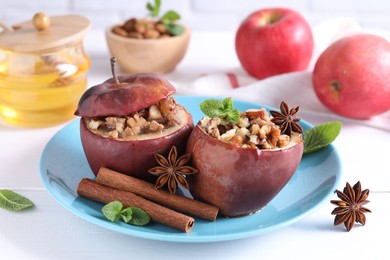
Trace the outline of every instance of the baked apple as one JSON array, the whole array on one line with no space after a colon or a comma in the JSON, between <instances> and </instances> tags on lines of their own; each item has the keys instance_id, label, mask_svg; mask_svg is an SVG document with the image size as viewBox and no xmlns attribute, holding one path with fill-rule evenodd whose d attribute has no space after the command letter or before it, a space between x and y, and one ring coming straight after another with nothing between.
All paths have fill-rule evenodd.
<instances>
[{"instance_id":1,"label":"baked apple","mask_svg":"<svg viewBox=\"0 0 390 260\"><path fill-rule=\"evenodd\" d=\"M240 112L238 121L233 123L228 121L224 118L206 116L197 123L188 141L186 153L192 153L192 165L198 169L198 173L187 177L191 195L197 199L217 206L223 216L234 217L246 215L256 212L268 204L282 189L290 179L296 170L301 160L303 152L302 129L297 122L299 118L295 117L298 107L289 110L288 106L283 102L281 106L281 112L272 111L273 118L264 108Z\"/></svg>"},{"instance_id":2,"label":"baked apple","mask_svg":"<svg viewBox=\"0 0 390 260\"><path fill-rule=\"evenodd\" d=\"M167 154L173 145L184 152L187 140L193 128L193 122L192 117L183 106L179 105L171 95L176 92L174 86L158 74L142 73L126 76L116 76L113 68L113 77L100 84L90 88L84 93L79 102L75 115L80 116L80 135L83 148L89 164L96 176L101 166L145 180L151 181L156 178L147 172L156 164L154 154Z\"/></svg>"}]
</instances>

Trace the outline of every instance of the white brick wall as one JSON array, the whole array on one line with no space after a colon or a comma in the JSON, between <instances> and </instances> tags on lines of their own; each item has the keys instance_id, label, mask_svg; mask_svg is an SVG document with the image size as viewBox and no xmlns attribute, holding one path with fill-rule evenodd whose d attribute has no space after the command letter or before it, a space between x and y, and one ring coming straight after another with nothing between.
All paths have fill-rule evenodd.
<instances>
[{"instance_id":1,"label":"white brick wall","mask_svg":"<svg viewBox=\"0 0 390 260\"><path fill-rule=\"evenodd\" d=\"M302 13L308 20L312 24L334 17L345 16L352 17L367 29L381 29L390 30L390 1L386 0L267 0L162 0L162 12L172 8L181 13L183 18L182 22L190 26L194 30L235 30L241 21L250 13L260 8L276 6L283 6L292 8ZM72 13L85 15L92 21L93 29L99 30L133 16L142 17L147 13L145 5L148 0L35 0L0 0L0 20L12 24L29 19L35 12L42 11L50 15Z\"/></svg>"}]
</instances>

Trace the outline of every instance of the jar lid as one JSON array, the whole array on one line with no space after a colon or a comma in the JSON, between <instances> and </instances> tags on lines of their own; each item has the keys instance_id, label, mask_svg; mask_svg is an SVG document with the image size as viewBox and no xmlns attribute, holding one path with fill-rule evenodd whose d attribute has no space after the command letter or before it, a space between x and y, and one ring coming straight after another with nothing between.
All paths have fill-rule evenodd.
<instances>
[{"instance_id":1,"label":"jar lid","mask_svg":"<svg viewBox=\"0 0 390 260\"><path fill-rule=\"evenodd\" d=\"M42 52L48 50L67 47L66 46L80 41L89 30L91 26L90 21L85 17L77 15L61 15L48 17L41 13L34 15L34 20L26 21L10 27L2 24L3 30L0 34L0 48L10 51L17 52ZM35 18L39 14L41 15L41 20L36 23Z\"/></svg>"}]
</instances>

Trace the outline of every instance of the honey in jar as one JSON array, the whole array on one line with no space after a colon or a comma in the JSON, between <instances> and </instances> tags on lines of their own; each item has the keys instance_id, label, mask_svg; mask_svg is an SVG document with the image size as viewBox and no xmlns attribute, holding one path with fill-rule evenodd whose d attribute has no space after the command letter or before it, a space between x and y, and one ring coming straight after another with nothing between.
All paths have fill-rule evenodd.
<instances>
[{"instance_id":1,"label":"honey in jar","mask_svg":"<svg viewBox=\"0 0 390 260\"><path fill-rule=\"evenodd\" d=\"M48 17L40 13L42 19L24 22L9 28L3 25L3 30L0 34L0 123L26 127L45 127L65 122L73 118L73 114L77 106L79 99L86 89L87 83L87 75L90 65L90 60L83 48L82 39L90 27L90 22L85 17L74 15L65 15Z\"/></svg>"}]
</instances>

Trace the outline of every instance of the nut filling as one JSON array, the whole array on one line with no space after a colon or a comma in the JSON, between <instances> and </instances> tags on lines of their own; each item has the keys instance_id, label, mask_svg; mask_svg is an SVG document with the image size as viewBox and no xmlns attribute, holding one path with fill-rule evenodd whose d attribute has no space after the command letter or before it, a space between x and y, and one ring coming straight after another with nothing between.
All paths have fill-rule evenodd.
<instances>
[{"instance_id":1,"label":"nut filling","mask_svg":"<svg viewBox=\"0 0 390 260\"><path fill-rule=\"evenodd\" d=\"M272 122L271 118L265 108L259 109L251 109L244 112L240 113L240 118L237 124L235 124L226 121L218 117L211 118L206 116L201 120L199 126L210 136L228 143L234 144L239 147L246 148L254 148L262 150L265 149L283 149L294 145L302 141L301 134L292 132L291 136L281 133L280 127Z\"/></svg>"},{"instance_id":2,"label":"nut filling","mask_svg":"<svg viewBox=\"0 0 390 260\"><path fill-rule=\"evenodd\" d=\"M138 140L151 139L163 135L169 134L175 131L185 124L188 119L186 111L183 107L177 104L173 97L168 97L155 105L138 111L129 115L117 117L112 116L99 118L84 118L86 125L90 131L103 137L108 138L125 141L130 140Z\"/></svg>"}]
</instances>

